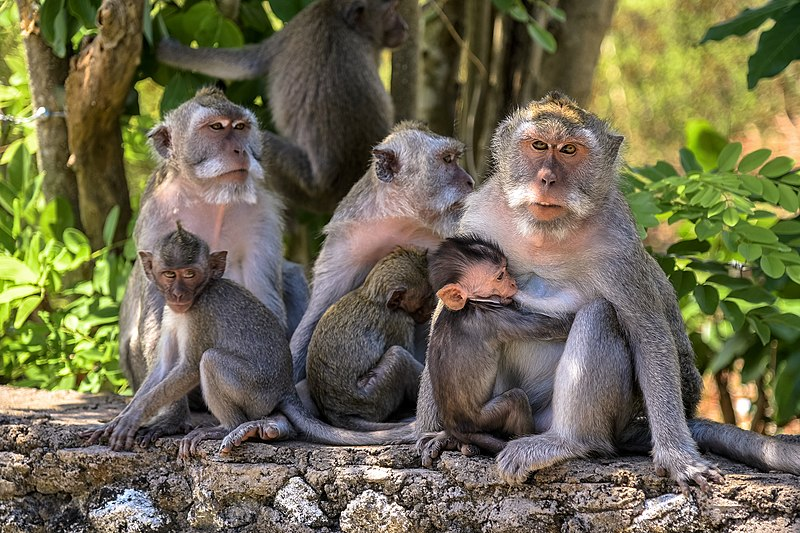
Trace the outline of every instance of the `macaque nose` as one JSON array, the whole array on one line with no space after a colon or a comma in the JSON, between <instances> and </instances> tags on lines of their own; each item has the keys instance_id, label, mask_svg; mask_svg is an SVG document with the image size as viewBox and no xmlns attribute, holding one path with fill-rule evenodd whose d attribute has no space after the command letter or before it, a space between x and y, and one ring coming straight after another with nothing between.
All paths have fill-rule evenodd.
<instances>
[{"instance_id":1,"label":"macaque nose","mask_svg":"<svg viewBox=\"0 0 800 533\"><path fill-rule=\"evenodd\" d=\"M545 187L549 187L553 185L557 180L556 174L549 169L543 169L539 171L538 175L541 181L541 184Z\"/></svg>"}]
</instances>

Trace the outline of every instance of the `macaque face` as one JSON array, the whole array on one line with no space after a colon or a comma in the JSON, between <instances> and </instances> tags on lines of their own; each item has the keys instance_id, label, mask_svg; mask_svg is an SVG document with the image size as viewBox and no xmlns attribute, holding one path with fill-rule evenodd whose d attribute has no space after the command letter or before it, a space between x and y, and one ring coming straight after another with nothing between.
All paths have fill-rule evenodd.
<instances>
[{"instance_id":1,"label":"macaque face","mask_svg":"<svg viewBox=\"0 0 800 533\"><path fill-rule=\"evenodd\" d=\"M436 303L432 290L428 285L428 290L424 292L422 291L408 291L401 302L400 307L413 318L416 323L423 324L429 320L435 309Z\"/></svg>"},{"instance_id":2,"label":"macaque face","mask_svg":"<svg viewBox=\"0 0 800 533\"><path fill-rule=\"evenodd\" d=\"M482 261L478 263L474 263L467 268L462 277L458 282L445 285L436 294L450 311L457 311L463 308L469 300L491 300L502 305L509 305L517 291L516 282L507 270L507 264L504 259L503 264L498 264L488 261Z\"/></svg>"},{"instance_id":3,"label":"macaque face","mask_svg":"<svg viewBox=\"0 0 800 533\"><path fill-rule=\"evenodd\" d=\"M383 47L390 48L396 48L403 44L407 38L408 34L408 25L397 11L398 0L378 0L383 4L382 25L383 30L382 43Z\"/></svg>"},{"instance_id":4,"label":"macaque face","mask_svg":"<svg viewBox=\"0 0 800 533\"><path fill-rule=\"evenodd\" d=\"M206 279L204 265L194 264L175 268L167 268L160 265L154 265L153 275L159 290L165 298L166 305L174 312L179 314L188 311L191 307L197 295L204 286Z\"/></svg>"}]
</instances>

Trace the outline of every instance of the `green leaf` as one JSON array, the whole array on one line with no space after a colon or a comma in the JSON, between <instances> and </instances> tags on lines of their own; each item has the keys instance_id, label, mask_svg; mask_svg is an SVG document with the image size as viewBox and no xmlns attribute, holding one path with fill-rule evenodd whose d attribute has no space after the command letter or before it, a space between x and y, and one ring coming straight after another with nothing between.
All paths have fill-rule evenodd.
<instances>
[{"instance_id":1,"label":"green leaf","mask_svg":"<svg viewBox=\"0 0 800 533\"><path fill-rule=\"evenodd\" d=\"M747 288L753 286L753 282L746 278L734 277L726 275L713 275L706 280L706 283L714 283L734 289L739 288Z\"/></svg>"},{"instance_id":2,"label":"green leaf","mask_svg":"<svg viewBox=\"0 0 800 533\"><path fill-rule=\"evenodd\" d=\"M775 158L761 168L759 173L765 177L774 178L779 177L791 171L794 165L794 159L785 156L781 156Z\"/></svg>"},{"instance_id":3,"label":"green leaf","mask_svg":"<svg viewBox=\"0 0 800 533\"><path fill-rule=\"evenodd\" d=\"M740 243L737 250L747 261L752 262L756 260L762 256L763 251L761 245L752 243Z\"/></svg>"},{"instance_id":4,"label":"green leaf","mask_svg":"<svg viewBox=\"0 0 800 533\"><path fill-rule=\"evenodd\" d=\"M40 216L39 221L40 227L44 236L48 239L54 239L60 237L66 228L74 225L74 219L71 207L68 201L61 197L57 197L46 205Z\"/></svg>"},{"instance_id":5,"label":"green leaf","mask_svg":"<svg viewBox=\"0 0 800 533\"><path fill-rule=\"evenodd\" d=\"M796 415L800 405L800 355L796 351L788 359L785 365L781 367L776 377L774 386L775 402L775 411L774 420L779 425L784 425L790 421L792 417Z\"/></svg>"},{"instance_id":6,"label":"green leaf","mask_svg":"<svg viewBox=\"0 0 800 533\"><path fill-rule=\"evenodd\" d=\"M700 44L710 41L718 41L732 35L738 36L742 36L759 27L770 17L784 10L796 0L773 0L758 8L747 8L734 18L728 20L717 24L708 29L706 33L700 42Z\"/></svg>"},{"instance_id":7,"label":"green leaf","mask_svg":"<svg viewBox=\"0 0 800 533\"><path fill-rule=\"evenodd\" d=\"M38 280L38 275L33 271L23 262L13 257L5 256L0 256L0 279L10 280L17 284L35 284Z\"/></svg>"},{"instance_id":8,"label":"green leaf","mask_svg":"<svg viewBox=\"0 0 800 533\"><path fill-rule=\"evenodd\" d=\"M184 72L178 72L174 74L165 87L161 102L161 114L164 115L169 111L178 107L179 105L193 97L197 90L206 84L203 79L193 74Z\"/></svg>"},{"instance_id":9,"label":"green leaf","mask_svg":"<svg viewBox=\"0 0 800 533\"><path fill-rule=\"evenodd\" d=\"M798 202L798 197L794 190L788 186L781 183L777 185L780 194L779 205L791 213L796 212L800 206L800 202Z\"/></svg>"},{"instance_id":10,"label":"green leaf","mask_svg":"<svg viewBox=\"0 0 800 533\"><path fill-rule=\"evenodd\" d=\"M738 331L744 324L745 319L744 315L737 304L726 299L720 302L719 306L727 320L729 321L734 329ZM727 365L723 365L723 368Z\"/></svg>"},{"instance_id":11,"label":"green leaf","mask_svg":"<svg viewBox=\"0 0 800 533\"><path fill-rule=\"evenodd\" d=\"M694 153L692 153L688 148L682 148L679 150L681 166L687 174L689 174L702 171L702 167L698 161Z\"/></svg>"},{"instance_id":12,"label":"green leaf","mask_svg":"<svg viewBox=\"0 0 800 533\"><path fill-rule=\"evenodd\" d=\"M686 146L695 156L697 162L701 165L702 169L710 169L717 165L718 157L722 150L728 143L727 139L715 130L714 128L708 121L699 119L688 119L685 125ZM687 168L687 174L691 172Z\"/></svg>"},{"instance_id":13,"label":"green leaf","mask_svg":"<svg viewBox=\"0 0 800 533\"><path fill-rule=\"evenodd\" d=\"M791 265L786 268L786 273L791 280L800 285L800 265Z\"/></svg>"},{"instance_id":14,"label":"green leaf","mask_svg":"<svg viewBox=\"0 0 800 533\"><path fill-rule=\"evenodd\" d=\"M759 80L776 75L785 69L790 62L800 58L800 2L777 18L774 25L769 29L761 33L756 52L749 58L747 79L749 89L753 89Z\"/></svg>"},{"instance_id":15,"label":"green leaf","mask_svg":"<svg viewBox=\"0 0 800 533\"><path fill-rule=\"evenodd\" d=\"M668 254L685 255L693 253L704 253L710 249L710 245L707 241L703 241L696 239L691 239L689 240L680 241L670 246L667 251Z\"/></svg>"},{"instance_id":16,"label":"green leaf","mask_svg":"<svg viewBox=\"0 0 800 533\"><path fill-rule=\"evenodd\" d=\"M240 19L243 27L254 29L257 33L266 37L275 32L268 18L261 2L254 1L242 2L240 8Z\"/></svg>"},{"instance_id":17,"label":"green leaf","mask_svg":"<svg viewBox=\"0 0 800 533\"><path fill-rule=\"evenodd\" d=\"M697 284L694 272L686 270L675 270L669 277L669 278L675 289L678 298L680 298L692 291Z\"/></svg>"},{"instance_id":18,"label":"green leaf","mask_svg":"<svg viewBox=\"0 0 800 533\"><path fill-rule=\"evenodd\" d=\"M748 173L758 168L768 159L772 152L768 149L759 149L744 156L740 162L737 170L741 173Z\"/></svg>"},{"instance_id":19,"label":"green leaf","mask_svg":"<svg viewBox=\"0 0 800 533\"><path fill-rule=\"evenodd\" d=\"M727 207L723 212L722 217L725 224L732 227L738 224L740 220L738 210L732 207Z\"/></svg>"},{"instance_id":20,"label":"green leaf","mask_svg":"<svg viewBox=\"0 0 800 533\"><path fill-rule=\"evenodd\" d=\"M747 240L751 242L767 244L778 242L778 238L770 229L753 225L745 221L732 228L732 230Z\"/></svg>"},{"instance_id":21,"label":"green leaf","mask_svg":"<svg viewBox=\"0 0 800 533\"><path fill-rule=\"evenodd\" d=\"M552 34L540 26L535 20L531 19L526 25L529 36L544 49L547 53L555 53L557 46L556 40Z\"/></svg>"},{"instance_id":22,"label":"green leaf","mask_svg":"<svg viewBox=\"0 0 800 533\"><path fill-rule=\"evenodd\" d=\"M521 0L517 0L511 7L508 11L508 15L515 20L522 23L527 23L531 18L528 12L523 4Z\"/></svg>"},{"instance_id":23,"label":"green leaf","mask_svg":"<svg viewBox=\"0 0 800 533\"><path fill-rule=\"evenodd\" d=\"M737 299L744 300L751 303L762 303L773 304L776 298L772 293L760 287L754 285L748 288L738 289L730 292L726 298L726 299Z\"/></svg>"},{"instance_id":24,"label":"green leaf","mask_svg":"<svg viewBox=\"0 0 800 533\"><path fill-rule=\"evenodd\" d=\"M742 184L751 194L761 195L763 191L762 180L752 175L748 174L742 174L741 176Z\"/></svg>"},{"instance_id":25,"label":"green leaf","mask_svg":"<svg viewBox=\"0 0 800 533\"><path fill-rule=\"evenodd\" d=\"M62 9L56 16L54 23L54 36L52 46L55 55L60 58L66 58L66 47L69 36L68 33L68 13L66 9Z\"/></svg>"},{"instance_id":26,"label":"green leaf","mask_svg":"<svg viewBox=\"0 0 800 533\"><path fill-rule=\"evenodd\" d=\"M561 9L554 7L550 6L546 1L540 1L536 4L542 9L554 20L562 23L566 21L566 13Z\"/></svg>"},{"instance_id":27,"label":"green leaf","mask_svg":"<svg viewBox=\"0 0 800 533\"><path fill-rule=\"evenodd\" d=\"M275 15L285 23L290 20L305 7L310 4L312 0L269 0L270 8Z\"/></svg>"},{"instance_id":28,"label":"green leaf","mask_svg":"<svg viewBox=\"0 0 800 533\"><path fill-rule=\"evenodd\" d=\"M104 224L103 231L103 241L106 246L111 246L112 244L119 218L120 213L120 209L118 205L114 205L109 212Z\"/></svg>"},{"instance_id":29,"label":"green leaf","mask_svg":"<svg viewBox=\"0 0 800 533\"><path fill-rule=\"evenodd\" d=\"M764 320L768 323L773 325L784 326L797 330L800 330L800 316L792 313L780 313L764 317Z\"/></svg>"},{"instance_id":30,"label":"green leaf","mask_svg":"<svg viewBox=\"0 0 800 533\"><path fill-rule=\"evenodd\" d=\"M728 338L724 343L719 351L709 362L708 369L711 373L716 373L727 367L737 358L743 355L747 350L750 344L748 336L740 334L736 334ZM744 322L744 314L741 319L742 326ZM736 312L741 313L735 305L732 305L736 308ZM740 325L736 330L741 329Z\"/></svg>"},{"instance_id":31,"label":"green leaf","mask_svg":"<svg viewBox=\"0 0 800 533\"><path fill-rule=\"evenodd\" d=\"M747 317L748 324L749 323L761 341L762 345L766 345L770 340L771 336L771 332L769 326L762 321L751 315Z\"/></svg>"},{"instance_id":32,"label":"green leaf","mask_svg":"<svg viewBox=\"0 0 800 533\"><path fill-rule=\"evenodd\" d=\"M785 265L779 258L772 255L764 255L761 257L760 264L762 269L767 276L776 279L781 277L785 272Z\"/></svg>"},{"instance_id":33,"label":"green leaf","mask_svg":"<svg viewBox=\"0 0 800 533\"><path fill-rule=\"evenodd\" d=\"M148 45L152 47L155 43L153 35L153 24L152 15L149 2L144 5L143 14L142 31Z\"/></svg>"},{"instance_id":34,"label":"green leaf","mask_svg":"<svg viewBox=\"0 0 800 533\"><path fill-rule=\"evenodd\" d=\"M63 234L63 241L67 249L71 252L76 255L83 252L86 248L90 248L88 238L80 231L74 228L67 228Z\"/></svg>"},{"instance_id":35,"label":"green leaf","mask_svg":"<svg viewBox=\"0 0 800 533\"><path fill-rule=\"evenodd\" d=\"M97 8L92 4L91 0L67 0L68 11L86 28L95 28L95 21L97 12Z\"/></svg>"},{"instance_id":36,"label":"green leaf","mask_svg":"<svg viewBox=\"0 0 800 533\"><path fill-rule=\"evenodd\" d=\"M762 195L765 200L773 204L777 205L780 198L780 193L775 183L765 179L761 180L762 184Z\"/></svg>"},{"instance_id":37,"label":"green leaf","mask_svg":"<svg viewBox=\"0 0 800 533\"><path fill-rule=\"evenodd\" d=\"M717 166L719 171L724 172L732 171L735 167L738 160L742 152L742 144L739 142L734 142L726 145L721 151L717 160Z\"/></svg>"},{"instance_id":38,"label":"green leaf","mask_svg":"<svg viewBox=\"0 0 800 533\"><path fill-rule=\"evenodd\" d=\"M707 219L703 219L695 225L695 231L697 238L701 240L706 240L715 236L722 231L722 225L719 221Z\"/></svg>"},{"instance_id":39,"label":"green leaf","mask_svg":"<svg viewBox=\"0 0 800 533\"><path fill-rule=\"evenodd\" d=\"M8 303L17 300L22 299L35 294L41 294L41 288L34 285L18 285L5 289L0 295L0 304Z\"/></svg>"},{"instance_id":40,"label":"green leaf","mask_svg":"<svg viewBox=\"0 0 800 533\"><path fill-rule=\"evenodd\" d=\"M787 185L797 186L796 187L800 186L800 172L793 172L782 177L781 182Z\"/></svg>"},{"instance_id":41,"label":"green leaf","mask_svg":"<svg viewBox=\"0 0 800 533\"><path fill-rule=\"evenodd\" d=\"M716 288L709 285L704 284L696 286L693 292L699 307L706 315L711 315L716 312L719 302L719 294Z\"/></svg>"},{"instance_id":42,"label":"green leaf","mask_svg":"<svg viewBox=\"0 0 800 533\"><path fill-rule=\"evenodd\" d=\"M31 314L39 306L43 299L42 295L38 295L34 296L30 296L24 299L17 307L14 323L14 329L20 329Z\"/></svg>"},{"instance_id":43,"label":"green leaf","mask_svg":"<svg viewBox=\"0 0 800 533\"><path fill-rule=\"evenodd\" d=\"M43 0L39 14L39 23L40 33L43 38L52 48L56 38L56 20L58 16L64 9L64 0Z\"/></svg>"}]
</instances>

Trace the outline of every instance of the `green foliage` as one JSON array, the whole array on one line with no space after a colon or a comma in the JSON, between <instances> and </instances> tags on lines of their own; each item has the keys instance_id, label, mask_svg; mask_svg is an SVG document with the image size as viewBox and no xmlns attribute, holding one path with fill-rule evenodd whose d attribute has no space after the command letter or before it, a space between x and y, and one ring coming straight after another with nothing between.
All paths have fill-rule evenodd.
<instances>
[{"instance_id":1,"label":"green foliage","mask_svg":"<svg viewBox=\"0 0 800 533\"><path fill-rule=\"evenodd\" d=\"M687 129L695 145L693 150L681 149L681 172L663 161L651 166L631 169L627 176L630 186L629 199L643 237L647 229L665 222L673 224L679 240L660 253L654 253L677 292L701 366L715 372L730 367L737 358L744 361L743 380L753 381L763 378L774 393L773 419L781 426L800 413L800 397L797 384L800 379L800 239L800 173L794 170L794 161L787 157L770 158L771 150L761 149L742 156L742 146L739 142L719 144L719 137L696 125Z\"/></svg>"},{"instance_id":2,"label":"green foliage","mask_svg":"<svg viewBox=\"0 0 800 533\"><path fill-rule=\"evenodd\" d=\"M499 11L509 16L516 21L525 25L529 35L541 48L549 53L554 53L557 48L557 43L553 35L535 18L530 13L523 0L492 0L492 2ZM543 0L530 1L535 7L544 11L550 19L563 23L566 19L566 13L561 9L553 7Z\"/></svg>"},{"instance_id":3,"label":"green foliage","mask_svg":"<svg viewBox=\"0 0 800 533\"><path fill-rule=\"evenodd\" d=\"M86 392L113 391L119 392L126 388L126 382L118 367L118 315L120 303L132 262L132 249L125 255L111 241L118 219L118 209L110 213L104 229L105 248L93 252L85 235L72 227L74 219L69 204L59 198L47 203L41 191L42 175L36 175L32 158L21 139L7 147L0 164L6 165L3 179L0 183L0 325L4 329L0 345L0 382L54 389L75 389Z\"/></svg>"},{"instance_id":4,"label":"green foliage","mask_svg":"<svg viewBox=\"0 0 800 533\"><path fill-rule=\"evenodd\" d=\"M761 33L756 51L750 57L748 64L748 88L753 89L760 79L774 76L784 70L791 62L800 58L800 0L771 0L761 7L753 9L747 8L734 18L718 24L710 28L702 39L701 43L721 40L731 35L742 36L758 28L770 18L774 21L773 26Z\"/></svg>"}]
</instances>

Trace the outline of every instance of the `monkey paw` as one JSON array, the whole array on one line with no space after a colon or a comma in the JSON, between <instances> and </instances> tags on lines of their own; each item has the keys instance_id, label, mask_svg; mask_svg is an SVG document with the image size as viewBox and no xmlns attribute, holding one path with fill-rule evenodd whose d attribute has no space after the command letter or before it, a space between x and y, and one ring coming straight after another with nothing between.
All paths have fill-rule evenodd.
<instances>
[{"instance_id":1,"label":"monkey paw","mask_svg":"<svg viewBox=\"0 0 800 533\"><path fill-rule=\"evenodd\" d=\"M531 472L547 467L567 459L583 456L588 450L576 443L569 445L555 434L543 433L545 434L527 436L510 441L498 455L496 461L500 477L510 484L523 484Z\"/></svg>"},{"instance_id":2,"label":"monkey paw","mask_svg":"<svg viewBox=\"0 0 800 533\"><path fill-rule=\"evenodd\" d=\"M711 489L709 482L716 483L723 483L723 477L716 465L705 460L695 452L686 454L678 454L674 453L668 455L665 461L662 455L654 457L655 469L659 476L671 478L677 482L682 493L688 496L690 483L695 483L703 493L709 493Z\"/></svg>"},{"instance_id":3,"label":"monkey paw","mask_svg":"<svg viewBox=\"0 0 800 533\"><path fill-rule=\"evenodd\" d=\"M137 433L135 440L137 445L145 448L160 438L169 435L180 434L184 434L192 430L191 424L185 422L177 424L171 421L161 421L140 429Z\"/></svg>"},{"instance_id":4,"label":"monkey paw","mask_svg":"<svg viewBox=\"0 0 800 533\"><path fill-rule=\"evenodd\" d=\"M217 426L213 427L200 427L196 428L187 434L179 443L179 448L178 457L183 460L188 458L197 454L197 449L200 443L205 440L216 440L223 439L228 433L227 429L222 426Z\"/></svg>"},{"instance_id":5,"label":"monkey paw","mask_svg":"<svg viewBox=\"0 0 800 533\"><path fill-rule=\"evenodd\" d=\"M252 438L258 438L262 440L269 441L277 440L289 436L292 432L292 425L284 415L274 415L264 419L247 422L234 429L224 438L219 451L220 454L227 454L235 447Z\"/></svg>"},{"instance_id":6,"label":"monkey paw","mask_svg":"<svg viewBox=\"0 0 800 533\"><path fill-rule=\"evenodd\" d=\"M437 433L427 433L417 441L416 447L420 454L422 465L428 469L432 466L434 460L439 458L444 451L453 451L460 450L462 454L469 457L477 455L481 452L477 447L471 444L461 442L445 431L441 431Z\"/></svg>"}]
</instances>

